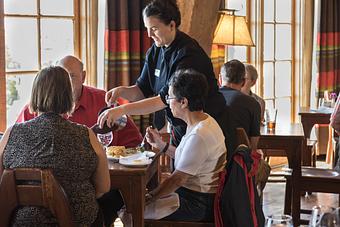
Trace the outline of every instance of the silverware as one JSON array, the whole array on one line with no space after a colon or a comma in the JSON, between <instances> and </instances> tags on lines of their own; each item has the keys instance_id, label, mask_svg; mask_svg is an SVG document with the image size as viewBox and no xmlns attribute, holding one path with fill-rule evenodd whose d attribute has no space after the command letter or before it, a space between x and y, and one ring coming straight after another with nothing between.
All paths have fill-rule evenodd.
<instances>
[{"instance_id":1,"label":"silverware","mask_svg":"<svg viewBox=\"0 0 340 227\"><path fill-rule=\"evenodd\" d=\"M138 147L138 149L142 152L146 151L145 150L145 148L144 145L145 147L146 134L146 132L141 143Z\"/></svg>"}]
</instances>

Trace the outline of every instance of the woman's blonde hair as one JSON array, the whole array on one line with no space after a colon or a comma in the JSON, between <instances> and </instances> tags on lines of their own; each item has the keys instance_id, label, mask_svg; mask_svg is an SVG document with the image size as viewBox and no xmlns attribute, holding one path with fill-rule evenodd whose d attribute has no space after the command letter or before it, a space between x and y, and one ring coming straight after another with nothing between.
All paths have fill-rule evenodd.
<instances>
[{"instance_id":1,"label":"woman's blonde hair","mask_svg":"<svg viewBox=\"0 0 340 227\"><path fill-rule=\"evenodd\" d=\"M38 72L34 80L31 95L29 107L31 113L32 112L40 113L47 112L53 112L59 114L68 114L72 113L74 106L74 100L73 96L71 83L69 75L66 70L59 66L50 66L45 68Z\"/></svg>"}]
</instances>

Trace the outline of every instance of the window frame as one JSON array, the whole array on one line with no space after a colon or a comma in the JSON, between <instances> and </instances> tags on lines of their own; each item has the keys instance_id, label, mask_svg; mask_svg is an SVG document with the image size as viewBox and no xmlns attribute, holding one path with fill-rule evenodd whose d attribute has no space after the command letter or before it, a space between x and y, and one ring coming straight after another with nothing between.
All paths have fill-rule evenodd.
<instances>
[{"instance_id":1,"label":"window frame","mask_svg":"<svg viewBox=\"0 0 340 227\"><path fill-rule=\"evenodd\" d=\"M0 131L4 131L10 125L7 125L6 88L6 75L13 75L17 74L31 76L27 74L35 74L39 71L32 70L28 71L26 70L22 70L12 71L6 72L5 45L5 36L4 23L5 17L26 18L32 18L37 19L37 41L39 50L38 51L38 70L42 69L41 60L41 24L41 19L46 18L64 18L73 20L74 50L74 55L80 58L81 54L81 43L80 34L81 30L80 17L81 13L80 11L81 5L87 6L87 0L84 3L84 0L73 0L74 4L73 6L74 16L45 15L41 15L40 0L37 0L37 14L33 15L23 14L5 14L4 9L4 1L0 1L0 32L0 45L1 50L0 61L0 118ZM87 7L84 8L87 9Z\"/></svg>"},{"instance_id":2,"label":"window frame","mask_svg":"<svg viewBox=\"0 0 340 227\"><path fill-rule=\"evenodd\" d=\"M257 69L259 76L255 89L256 93L263 97L264 93L264 63L269 61L264 61L264 0L247 0L247 17L249 21L250 31L256 47L248 47L248 55L249 63L254 65ZM301 65L301 29L300 24L302 12L301 0L291 0L291 59L289 60L291 64L291 92L290 96L291 106L291 112L290 114L291 122L296 122L298 118L297 113L300 101L300 91ZM274 62L285 62L286 60L275 61L275 27L274 29ZM275 82L273 83L274 89L274 100L275 98ZM275 23L275 12L274 13L274 25ZM288 24L279 22L278 24ZM274 74L275 72L275 64L274 66ZM275 4L273 9L275 10Z\"/></svg>"}]
</instances>

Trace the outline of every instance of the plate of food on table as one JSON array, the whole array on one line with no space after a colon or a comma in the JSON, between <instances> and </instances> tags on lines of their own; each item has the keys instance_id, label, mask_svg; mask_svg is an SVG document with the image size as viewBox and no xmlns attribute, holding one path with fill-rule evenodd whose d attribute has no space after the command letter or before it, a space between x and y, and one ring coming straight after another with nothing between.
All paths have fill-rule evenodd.
<instances>
[{"instance_id":1,"label":"plate of food on table","mask_svg":"<svg viewBox=\"0 0 340 227\"><path fill-rule=\"evenodd\" d=\"M110 146L106 148L106 152L108 160L119 162L124 165L129 165L133 166L146 165L151 163L151 158L156 155L155 154L154 152L150 151L146 151L141 147L126 148L125 146Z\"/></svg>"}]
</instances>

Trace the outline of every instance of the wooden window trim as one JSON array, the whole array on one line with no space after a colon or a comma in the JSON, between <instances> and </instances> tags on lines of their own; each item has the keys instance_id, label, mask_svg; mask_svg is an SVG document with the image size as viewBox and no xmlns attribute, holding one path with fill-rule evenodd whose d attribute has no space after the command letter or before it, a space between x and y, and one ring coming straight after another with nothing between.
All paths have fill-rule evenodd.
<instances>
[{"instance_id":1,"label":"wooden window trim","mask_svg":"<svg viewBox=\"0 0 340 227\"><path fill-rule=\"evenodd\" d=\"M0 132L4 132L7 127L7 119L6 114L7 116L6 97L6 71L5 48L5 41L4 20L5 16L4 9L4 1L0 1L0 49L3 51L0 51ZM41 16L47 18L74 18L74 50L75 56L80 57L80 15L79 9L80 1L86 1L84 0L74 0L74 16ZM38 41L37 39L38 44L38 48L41 49L40 32L41 32L40 27L40 15L23 15L9 14L5 17L23 17L38 18L37 23ZM23 74L30 74L38 72L33 70L34 71L21 71L7 72L9 75L18 73ZM39 70L41 67L41 51L38 51L38 64ZM37 0L37 9L40 13L40 2L41 1ZM97 2L97 0L94 1Z\"/></svg>"}]
</instances>

